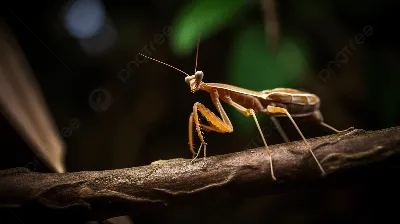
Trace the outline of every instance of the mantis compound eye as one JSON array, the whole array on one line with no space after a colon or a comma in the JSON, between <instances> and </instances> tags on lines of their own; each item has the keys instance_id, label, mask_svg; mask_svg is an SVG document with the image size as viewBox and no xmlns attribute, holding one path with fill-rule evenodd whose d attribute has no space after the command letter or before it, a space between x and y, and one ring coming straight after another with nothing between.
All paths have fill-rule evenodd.
<instances>
[{"instance_id":1,"label":"mantis compound eye","mask_svg":"<svg viewBox=\"0 0 400 224\"><path fill-rule=\"evenodd\" d=\"M188 76L189 77L185 77L185 81L189 86L190 84L190 77Z\"/></svg>"},{"instance_id":2,"label":"mantis compound eye","mask_svg":"<svg viewBox=\"0 0 400 224\"><path fill-rule=\"evenodd\" d=\"M202 81L204 74L202 71L198 71L195 73L195 77L197 81Z\"/></svg>"}]
</instances>

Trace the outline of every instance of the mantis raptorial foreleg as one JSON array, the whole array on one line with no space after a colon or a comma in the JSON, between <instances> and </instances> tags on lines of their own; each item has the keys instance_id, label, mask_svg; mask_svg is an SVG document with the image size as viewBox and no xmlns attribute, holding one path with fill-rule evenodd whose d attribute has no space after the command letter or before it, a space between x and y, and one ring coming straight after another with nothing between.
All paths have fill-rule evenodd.
<instances>
[{"instance_id":1,"label":"mantis raptorial foreleg","mask_svg":"<svg viewBox=\"0 0 400 224\"><path fill-rule=\"evenodd\" d=\"M204 139L203 134L201 131L202 129L206 131L214 131L220 133L229 133L233 132L233 127L220 102L217 94L210 94L214 104L222 118L220 118L202 104L198 102L195 103L193 107L193 111L189 119L189 143L191 152L195 154L193 147L193 129L192 124L194 123L199 138L203 147L204 145L204 159L206 156L206 146L207 144ZM200 112L206 119L209 125L204 124L200 123L198 112ZM197 158L201 149L201 145L196 156L193 160Z\"/></svg>"},{"instance_id":2,"label":"mantis raptorial foreleg","mask_svg":"<svg viewBox=\"0 0 400 224\"><path fill-rule=\"evenodd\" d=\"M189 120L189 125L188 129L189 137L189 148L193 155L194 157L196 154L196 153L193 148L193 122L194 124L193 119L193 111L190 115Z\"/></svg>"},{"instance_id":3,"label":"mantis raptorial foreleg","mask_svg":"<svg viewBox=\"0 0 400 224\"><path fill-rule=\"evenodd\" d=\"M195 123L194 117L193 116L194 112L192 112L189 118L189 125L188 129L189 137L189 148L195 158L197 158L199 150L200 150L203 145L204 139L201 132L200 133L201 137L199 136L200 139L203 139L203 140L199 149L198 152L195 152L194 148L193 137L193 123ZM209 125L205 125L200 123L200 126L202 130L207 131L211 131L213 130L218 132L219 131ZM199 120L196 121L199 122Z\"/></svg>"}]
</instances>

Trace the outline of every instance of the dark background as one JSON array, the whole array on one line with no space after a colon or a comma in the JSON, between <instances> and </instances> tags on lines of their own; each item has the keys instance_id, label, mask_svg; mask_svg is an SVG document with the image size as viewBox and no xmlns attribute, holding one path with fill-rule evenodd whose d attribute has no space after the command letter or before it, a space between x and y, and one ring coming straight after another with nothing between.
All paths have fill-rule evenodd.
<instances>
[{"instance_id":1,"label":"dark background","mask_svg":"<svg viewBox=\"0 0 400 224\"><path fill-rule=\"evenodd\" d=\"M114 169L144 165L160 159L192 158L187 143L187 122L195 101L202 102L215 111L208 95L202 92L192 95L185 82L183 74L153 62L143 63L138 67L132 66L131 76L123 82L118 76L126 66L136 60L137 53L168 25L174 33L174 22L179 12L190 1L149 1L104 1L104 7L108 21L112 27L115 39L105 51L108 41L94 38L84 41L90 50L85 51L77 38L70 35L63 22L64 13L70 2L15 2L1 5L1 14L14 33L41 87L54 119L60 131L73 120L78 120L80 125L75 125L70 136L64 137L67 147L67 171ZM316 94L322 99L321 109L326 122L339 129L354 127L369 130L375 130L396 126L400 123L399 64L399 43L397 29L399 3L384 1L317 1L308 0L300 2L279 1L279 17L282 33L294 36L301 36L309 49L306 72L302 71L298 81L275 87L286 87L302 89ZM398 187L396 183L399 170L394 167L395 160L383 162L372 168L361 168L349 173L311 184L289 194L242 199L232 197L232 201L215 202L205 205L184 205L169 209L161 214L152 214L134 219L135 223L178 223L182 222L241 223L245 221L256 223L333 223L337 222L372 223L382 221L382 217L395 216L397 207ZM227 59L243 28L263 24L262 13L258 4L253 4L229 25L202 39L200 46L199 69L205 72L205 82L219 82L251 88L232 81L230 70L234 66ZM233 122L235 130L232 134L207 133L208 156L234 152L262 145L256 140L257 134L254 124L241 121L240 114L224 105ZM1 116L1 148L0 165L2 169L23 166L36 159L34 154L9 124L5 118ZM170 39L168 35L163 43L155 45L156 50L151 52L153 57L173 65L189 73L193 72L195 61L195 51L186 54L176 54L171 45ZM347 62L335 69L335 75L323 81L318 75L357 34L361 33L366 25L373 27L373 34L365 39L365 43L357 45ZM103 112L96 112L89 106L89 97L92 91L100 87L105 89L112 95L112 104ZM40 220L44 214L15 210L19 220L10 212L2 210L0 214L0 223L29 223L34 219ZM307 138L330 134L330 131L311 123L299 120L298 124ZM301 139L287 119L281 119L282 125L292 141ZM274 131L266 137L269 144L281 143L283 139ZM40 163L33 168L41 172L49 172L44 164ZM270 124L268 119L262 119L262 126L267 128ZM271 88L266 82L265 89ZM246 75L252 79L249 71Z\"/></svg>"}]
</instances>

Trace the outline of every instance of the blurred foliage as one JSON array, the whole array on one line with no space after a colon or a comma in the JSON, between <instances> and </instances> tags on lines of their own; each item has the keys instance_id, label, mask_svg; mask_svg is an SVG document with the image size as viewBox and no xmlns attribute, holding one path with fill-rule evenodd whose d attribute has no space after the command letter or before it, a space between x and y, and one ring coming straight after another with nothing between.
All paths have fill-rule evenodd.
<instances>
[{"instance_id":1,"label":"blurred foliage","mask_svg":"<svg viewBox=\"0 0 400 224\"><path fill-rule=\"evenodd\" d=\"M232 18L239 9L248 1L244 0L221 0L217 1L211 0L196 0L191 2L176 16L174 24L173 23L174 30L171 41L172 49L178 54L187 54L195 47L199 37L206 37L212 35L222 28L229 24Z\"/></svg>"},{"instance_id":2,"label":"blurred foliage","mask_svg":"<svg viewBox=\"0 0 400 224\"><path fill-rule=\"evenodd\" d=\"M228 84L236 85L245 88L258 91L280 87L287 87L301 75L305 65L305 49L301 48L300 41L290 38L282 38L280 50L276 52L266 44L264 32L264 27L260 25L256 25L245 29L237 35L233 44L228 65L229 76L228 77ZM243 117L240 113L232 113L233 117L239 128L249 124L254 125L254 120ZM266 116L259 116L260 121Z\"/></svg>"},{"instance_id":3,"label":"blurred foliage","mask_svg":"<svg viewBox=\"0 0 400 224\"><path fill-rule=\"evenodd\" d=\"M299 77L305 65L305 49L300 48L299 40L289 37L283 37L281 41L281 46L278 52L274 51L271 47L266 44L264 29L264 25L255 25L248 27L242 28L237 25L235 28L236 33L228 60L228 75L227 84L235 85L253 90L261 90L270 89L278 87L288 87L289 83ZM194 50L199 36L209 36L214 34L232 22L233 18L238 11L244 4L244 0L217 1L209 0L195 0L188 4L176 17L175 24L172 26L175 27L171 41L172 49L178 54L186 54ZM230 107L226 109L228 110L237 130L254 124L253 120L245 117ZM260 116L261 121L266 116Z\"/></svg>"}]
</instances>

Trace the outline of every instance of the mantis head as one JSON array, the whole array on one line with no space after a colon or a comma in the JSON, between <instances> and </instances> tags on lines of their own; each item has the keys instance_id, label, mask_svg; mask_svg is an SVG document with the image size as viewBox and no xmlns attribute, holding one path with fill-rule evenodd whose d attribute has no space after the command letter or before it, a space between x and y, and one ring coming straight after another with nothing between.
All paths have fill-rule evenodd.
<instances>
[{"instance_id":1,"label":"mantis head","mask_svg":"<svg viewBox=\"0 0 400 224\"><path fill-rule=\"evenodd\" d=\"M202 71L196 71L194 75L189 76L185 77L185 81L189 86L191 90L192 94L200 89L200 85L202 82L202 81L204 74Z\"/></svg>"}]
</instances>

